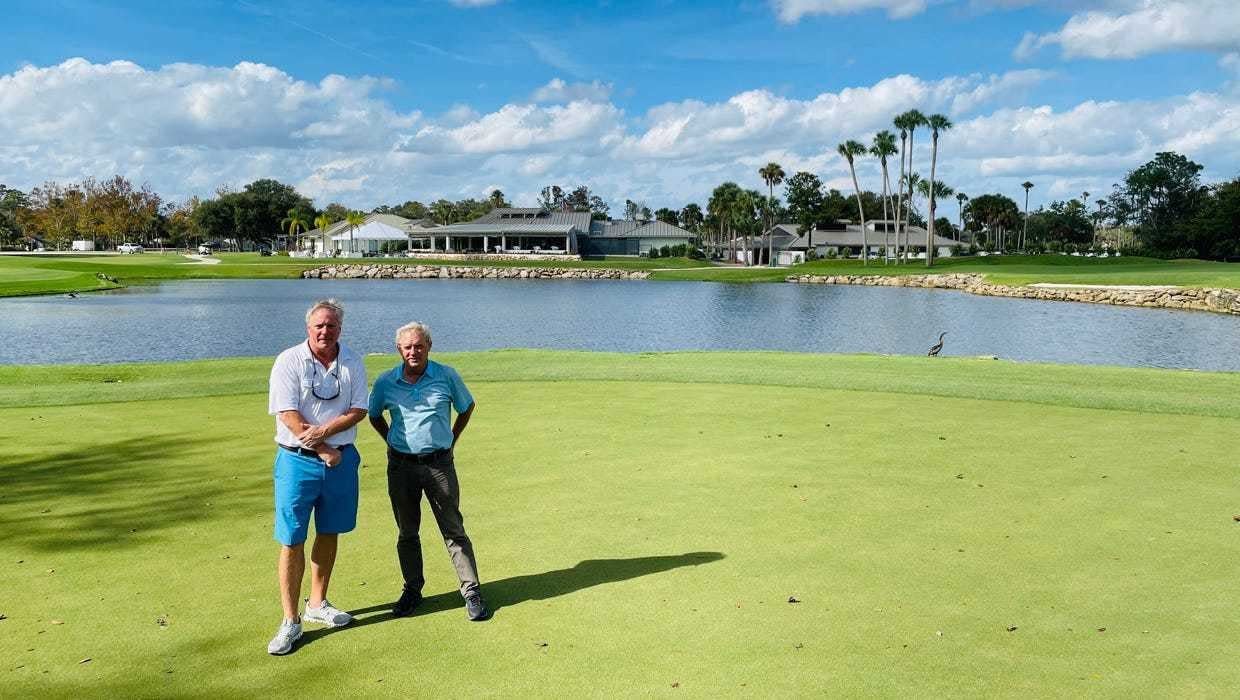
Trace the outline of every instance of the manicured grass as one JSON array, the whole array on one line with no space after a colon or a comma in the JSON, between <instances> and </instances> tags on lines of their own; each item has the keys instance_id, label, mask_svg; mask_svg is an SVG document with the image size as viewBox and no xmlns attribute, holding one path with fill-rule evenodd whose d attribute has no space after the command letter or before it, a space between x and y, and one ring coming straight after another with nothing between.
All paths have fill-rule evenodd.
<instances>
[{"instance_id":1,"label":"manicured grass","mask_svg":"<svg viewBox=\"0 0 1240 700\"><path fill-rule=\"evenodd\" d=\"M80 256L44 255L0 256L0 296L77 292L182 279L269 278L297 278L303 270L347 260L298 259L281 256L260 257L255 253L221 253L213 256L221 261L216 264L202 264L194 262L177 253L148 252L143 254L119 256L85 255ZM497 261L493 262L426 260L391 258L351 259L368 264L442 264L464 266L605 268L626 269L654 269L698 266L706 263L679 258L649 260L638 258L610 258L603 260L571 261L550 259L545 261ZM119 286L97 278L98 272L119 280Z\"/></svg>"},{"instance_id":2,"label":"manicured grass","mask_svg":"<svg viewBox=\"0 0 1240 700\"><path fill-rule=\"evenodd\" d=\"M423 520L429 598L414 618L395 620L386 611L399 586L380 444L363 432L362 504L358 530L344 538L330 597L360 617L353 628L310 632L290 658L269 658L263 650L278 621L270 504L271 425L264 390L271 358L92 367L0 367L0 419L11 428L0 470L1 683L15 696L107 695L137 697L309 694L316 696L843 695L1229 696L1240 684L1232 643L1240 632L1234 458L1240 439L1240 374L1018 364L964 359L750 353L602 354L538 351L443 354L471 384L480 405L457 453L466 516L495 619L468 624L429 512ZM372 377L393 359L370 357Z\"/></svg>"}]
</instances>

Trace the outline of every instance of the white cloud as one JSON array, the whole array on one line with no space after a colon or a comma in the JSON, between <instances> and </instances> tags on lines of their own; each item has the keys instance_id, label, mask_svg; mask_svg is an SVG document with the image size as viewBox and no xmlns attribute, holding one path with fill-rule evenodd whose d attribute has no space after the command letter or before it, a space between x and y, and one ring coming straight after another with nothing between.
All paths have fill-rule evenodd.
<instances>
[{"instance_id":1,"label":"white cloud","mask_svg":"<svg viewBox=\"0 0 1240 700\"><path fill-rule=\"evenodd\" d=\"M495 5L503 0L449 0L452 5L459 7L473 8L476 7L485 7Z\"/></svg>"},{"instance_id":2,"label":"white cloud","mask_svg":"<svg viewBox=\"0 0 1240 700\"><path fill-rule=\"evenodd\" d=\"M151 71L124 60L100 65L77 58L46 68L28 66L0 78L0 121L7 125L0 133L0 144L31 144L56 139L92 147L115 143L146 147L195 146L204 148L299 147L316 145L359 146L369 143L375 128L407 128L418 122L419 114L399 114L374 95L387 82L372 78L349 79L331 74L316 85L297 80L270 66L245 62L228 69L176 63Z\"/></svg>"},{"instance_id":3,"label":"white cloud","mask_svg":"<svg viewBox=\"0 0 1240 700\"><path fill-rule=\"evenodd\" d=\"M1001 75L990 75L971 90L952 97L951 108L952 113L967 113L981 106L1001 99L1019 95L1038 84L1054 78L1056 73L1044 70L1031 69L1007 72Z\"/></svg>"},{"instance_id":4,"label":"white cloud","mask_svg":"<svg viewBox=\"0 0 1240 700\"><path fill-rule=\"evenodd\" d=\"M791 24L799 21L802 17L821 14L834 15L852 14L877 9L885 10L891 18L906 18L923 12L928 4L928 0L770 0L780 21Z\"/></svg>"},{"instance_id":5,"label":"white cloud","mask_svg":"<svg viewBox=\"0 0 1240 700\"><path fill-rule=\"evenodd\" d=\"M1073 15L1059 31L1041 35L1027 33L1014 51L1015 58L1026 59L1046 46L1058 45L1065 58L1129 59L1155 53L1178 50L1226 51L1240 49L1240 10L1234 0L1145 0L1137 2L1111 2L1111 9L1086 11Z\"/></svg>"},{"instance_id":6,"label":"white cloud","mask_svg":"<svg viewBox=\"0 0 1240 700\"><path fill-rule=\"evenodd\" d=\"M567 83L559 78L554 78L545 85L537 89L531 97L531 101L542 103L551 102L558 103L576 101L605 101L610 97L613 87L611 83L603 83L597 80L587 83L583 82Z\"/></svg>"},{"instance_id":7,"label":"white cloud","mask_svg":"<svg viewBox=\"0 0 1240 700\"><path fill-rule=\"evenodd\" d=\"M403 151L433 153L442 151L464 153L490 153L520 151L551 146L566 146L573 144L580 148L596 150L619 135L621 113L613 104L575 101L565 105L538 106L527 104L509 104L492 113L453 128L432 124L422 127L412 138L404 139L398 147Z\"/></svg>"},{"instance_id":8,"label":"white cloud","mask_svg":"<svg viewBox=\"0 0 1240 700\"><path fill-rule=\"evenodd\" d=\"M0 183L27 189L48 179L63 181L122 174L175 200L192 194L208 196L222 183L237 187L263 176L293 183L322 206L336 198L357 209L412 199L475 197L499 186L514 203L529 204L544 184L586 185L618 206L625 198L642 199L655 208L705 200L711 188L727 179L761 190L757 167L774 160L790 173L806 168L843 190L852 186L844 163L835 153L835 144L850 138L867 142L898 113L911 108L950 114L957 126L942 136L939 169L945 181L971 194L995 191L1017 193L1024 178L1035 180L1034 204L1063 187L1102 192L1127 171L1162 150L1177 150L1207 165L1207 177L1233 177L1240 169L1240 93L1224 89L1153 100L1086 102L1064 108L1022 105L1027 87L1054 77L1043 71L1018 71L997 75L952 76L932 81L901 75L804 99L790 99L766 90L748 90L719 101L685 100L658 105L641 114L627 115L607 97L547 103L511 103L486 112L462 103L437 116L395 110L383 98L384 80L330 76L316 83L297 81L278 69L251 63L225 68L180 64L150 70L127 62L95 64L77 58L56 66L23 68L0 79ZM857 166L863 188L879 188L877 163L866 157ZM929 154L927 134L917 131L915 168L927 175ZM571 98L572 84L551 82L542 88ZM1223 67L1240 66L1240 57L1221 58Z\"/></svg>"},{"instance_id":9,"label":"white cloud","mask_svg":"<svg viewBox=\"0 0 1240 700\"><path fill-rule=\"evenodd\" d=\"M949 77L939 81L924 81L905 74L885 79L869 87L847 88L837 93L824 93L806 101L785 98L764 90L746 91L718 104L706 104L696 101L666 104L648 112L645 132L626 136L618 153L627 158L675 159L734 150L738 144L772 146L782 143L830 143L833 152L835 143L854 134L890 127L892 116L912 108L963 116L986 103L998 100L1048 78L1051 73L1035 70L988 76Z\"/></svg>"}]
</instances>

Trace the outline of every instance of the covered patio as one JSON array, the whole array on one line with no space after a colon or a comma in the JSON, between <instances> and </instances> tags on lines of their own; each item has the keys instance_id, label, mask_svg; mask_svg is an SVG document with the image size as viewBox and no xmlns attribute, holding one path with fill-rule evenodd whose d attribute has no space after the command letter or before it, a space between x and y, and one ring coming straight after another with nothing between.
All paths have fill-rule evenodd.
<instances>
[{"instance_id":1,"label":"covered patio","mask_svg":"<svg viewBox=\"0 0 1240 700\"><path fill-rule=\"evenodd\" d=\"M454 253L534 253L563 254L575 251L576 233L572 226L560 224L528 224L520 226L466 223L440 227L414 233L412 239L420 244L415 247L418 251Z\"/></svg>"}]
</instances>

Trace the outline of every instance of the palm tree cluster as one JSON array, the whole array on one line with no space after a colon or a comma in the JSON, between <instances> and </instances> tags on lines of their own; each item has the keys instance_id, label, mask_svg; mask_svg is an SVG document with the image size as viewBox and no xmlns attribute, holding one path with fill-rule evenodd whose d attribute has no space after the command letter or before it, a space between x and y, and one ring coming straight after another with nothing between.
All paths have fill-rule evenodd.
<instances>
[{"instance_id":1,"label":"palm tree cluster","mask_svg":"<svg viewBox=\"0 0 1240 700\"><path fill-rule=\"evenodd\" d=\"M866 155L878 158L880 164L884 213L884 263L892 259L897 264L908 259L909 247L908 237L914 195L921 193L928 202L926 253L926 266L933 266L936 209L938 200L955 194L954 189L937 180L937 157L940 134L952 128L953 124L945 115L937 114L927 116L915 109L904 112L893 119L893 126L899 134L899 145L897 149L895 134L884 129L874 136L868 149L860 142L852 140L839 144L837 151L848 163L856 194L863 233L863 264L868 264L869 245L862 205L862 192L857 179L855 160ZM931 135L931 155L930 180L924 181L914 169L914 136L918 127L929 127ZM899 191L892 196L886 159L898 153L900 157ZM890 240L891 224L890 213L894 213L895 237L894 255ZM965 194L958 195L962 213Z\"/></svg>"},{"instance_id":2,"label":"palm tree cluster","mask_svg":"<svg viewBox=\"0 0 1240 700\"><path fill-rule=\"evenodd\" d=\"M748 266L757 262L753 255L752 237L761 235L762 222L771 220L778 209L777 202L773 196L773 186L785 176L779 164L771 163L758 171L767 182L771 196L763 195L756 190L744 190L735 182L726 182L715 188L707 204L706 235L702 242L719 255L726 247L728 260L737 260L737 236L743 237L744 250L743 263Z\"/></svg>"}]
</instances>

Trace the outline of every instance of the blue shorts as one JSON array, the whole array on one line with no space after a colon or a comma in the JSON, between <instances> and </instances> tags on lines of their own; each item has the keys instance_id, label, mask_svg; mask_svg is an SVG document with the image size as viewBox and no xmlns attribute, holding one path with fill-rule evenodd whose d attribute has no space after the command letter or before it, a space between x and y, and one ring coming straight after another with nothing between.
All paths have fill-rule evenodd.
<instances>
[{"instance_id":1,"label":"blue shorts","mask_svg":"<svg viewBox=\"0 0 1240 700\"><path fill-rule=\"evenodd\" d=\"M307 539L310 514L314 511L316 532L322 534L335 534L349 532L355 528L359 497L358 474L360 455L354 446L350 445L342 449L342 462L336 466L328 468L320 459L307 457L278 447L274 467L274 538L282 544L291 546L303 543Z\"/></svg>"}]
</instances>

